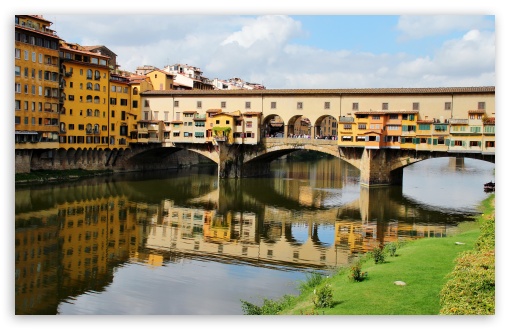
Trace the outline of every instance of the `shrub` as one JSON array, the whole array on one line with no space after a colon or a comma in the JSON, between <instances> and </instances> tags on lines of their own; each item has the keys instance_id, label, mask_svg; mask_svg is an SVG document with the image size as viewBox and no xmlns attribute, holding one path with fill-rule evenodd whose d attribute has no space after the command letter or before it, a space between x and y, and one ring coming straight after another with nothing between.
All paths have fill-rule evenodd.
<instances>
[{"instance_id":1,"label":"shrub","mask_svg":"<svg viewBox=\"0 0 510 330\"><path fill-rule=\"evenodd\" d=\"M333 297L331 285L327 284L315 290L314 289L313 303L316 307L321 308L332 307L333 305Z\"/></svg>"},{"instance_id":2,"label":"shrub","mask_svg":"<svg viewBox=\"0 0 510 330\"><path fill-rule=\"evenodd\" d=\"M275 315L279 314L282 310L291 304L293 297L288 295L284 295L280 300L263 299L263 303L262 306L258 306L252 303L242 300L241 299L242 307L243 311L245 315Z\"/></svg>"},{"instance_id":3,"label":"shrub","mask_svg":"<svg viewBox=\"0 0 510 330\"><path fill-rule=\"evenodd\" d=\"M306 275L306 281L301 283L299 288L301 292L309 290L314 288L321 284L324 279L323 275L315 271Z\"/></svg>"},{"instance_id":4,"label":"shrub","mask_svg":"<svg viewBox=\"0 0 510 330\"><path fill-rule=\"evenodd\" d=\"M457 264L453 272L446 277L449 279L441 291L440 296L441 307L440 314L467 315L493 315L495 312L495 260L494 251L475 252L471 251L462 254L457 260Z\"/></svg>"},{"instance_id":5,"label":"shrub","mask_svg":"<svg viewBox=\"0 0 510 330\"><path fill-rule=\"evenodd\" d=\"M397 244L396 244L392 242L387 244L386 244L384 248L385 252L387 252L391 257L395 256L397 248Z\"/></svg>"},{"instance_id":6,"label":"shrub","mask_svg":"<svg viewBox=\"0 0 510 330\"><path fill-rule=\"evenodd\" d=\"M376 264L383 263L385 259L384 251L379 247L375 247L372 251L372 255Z\"/></svg>"},{"instance_id":7,"label":"shrub","mask_svg":"<svg viewBox=\"0 0 510 330\"><path fill-rule=\"evenodd\" d=\"M355 281L358 282L360 282L364 280L364 279L367 275L367 273L361 271L361 262L360 264L359 262L354 265L351 268L350 278Z\"/></svg>"}]
</instances>

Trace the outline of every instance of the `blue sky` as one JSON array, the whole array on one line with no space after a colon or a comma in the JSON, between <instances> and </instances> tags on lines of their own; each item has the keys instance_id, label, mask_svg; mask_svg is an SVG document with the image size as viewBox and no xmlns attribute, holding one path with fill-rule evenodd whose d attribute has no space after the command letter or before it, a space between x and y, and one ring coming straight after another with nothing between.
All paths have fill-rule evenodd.
<instances>
[{"instance_id":1,"label":"blue sky","mask_svg":"<svg viewBox=\"0 0 510 330\"><path fill-rule=\"evenodd\" d=\"M52 26L60 37L67 41L84 45L105 45L118 55L117 62L124 70L135 71L137 66L152 65L162 69L167 65L187 64L200 68L206 78L228 79L236 77L252 83L260 83L269 88L342 88L478 86L495 85L495 21L492 15L356 15L285 15L263 14L259 15L147 14L55 14L42 12L43 16L53 22Z\"/></svg>"},{"instance_id":2,"label":"blue sky","mask_svg":"<svg viewBox=\"0 0 510 330\"><path fill-rule=\"evenodd\" d=\"M25 0L14 13L23 13L29 8L42 15L53 23L52 27L63 40L84 45L104 45L118 55L117 62L124 70L135 71L138 66L152 65L162 69L167 65L187 64L200 68L204 76L211 79L240 78L251 83L260 83L269 88L343 88L484 86L496 84L496 29L495 14L499 12L496 0L488 0L483 3L465 0L461 8L448 6L444 1L430 0L420 7L396 0L364 0L354 4L331 5L331 1L319 0L303 5L293 3L292 10L285 6L278 6L278 2L262 0L250 4L221 0L213 2L189 1L185 4L153 1L148 7L127 3L120 6L95 0L64 6L57 4Z\"/></svg>"},{"instance_id":3,"label":"blue sky","mask_svg":"<svg viewBox=\"0 0 510 330\"><path fill-rule=\"evenodd\" d=\"M340 3L324 0L288 5L284 2L261 0L254 2L235 2L227 0L207 1L189 1L182 3L154 0L149 5L127 2L122 4L93 0L82 2L45 2L27 0L9 5L14 6L10 14L32 12L42 15L53 23L52 27L63 40L84 45L104 45L117 54L117 62L123 70L134 71L138 66L152 65L162 69L167 65L187 64L200 68L206 78L219 79L240 78L251 83L260 83L269 88L346 88L479 86L496 85L496 78L502 81L503 75L496 76L496 15L498 28L498 51L500 55L508 38L503 38L506 11L499 0L474 1L464 0L462 6L442 0L430 0L419 4L398 0L363 0L353 3ZM498 72L507 64L499 61Z\"/></svg>"}]
</instances>

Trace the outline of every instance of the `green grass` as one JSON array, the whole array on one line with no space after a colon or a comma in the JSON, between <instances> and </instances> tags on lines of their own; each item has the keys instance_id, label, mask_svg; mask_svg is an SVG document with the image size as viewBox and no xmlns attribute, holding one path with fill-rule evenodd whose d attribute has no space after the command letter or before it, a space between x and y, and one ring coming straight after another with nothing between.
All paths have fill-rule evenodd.
<instances>
[{"instance_id":1,"label":"green grass","mask_svg":"<svg viewBox=\"0 0 510 330\"><path fill-rule=\"evenodd\" d=\"M481 209L483 213L476 222L464 223L459 226L459 233L450 237L436 238L426 238L408 242L397 248L395 256L386 253L384 263L375 264L369 253L361 259L362 271L369 274L362 282L357 282L350 279L350 267L339 270L336 274L318 284L317 288L329 284L333 289L333 306L329 308L318 308L314 306L313 301L314 295L312 287L301 291L300 295L291 299L287 298L285 307L277 314L306 315L441 315L441 293L452 276L453 270L464 262L462 257L477 249L488 241L490 247L494 233L494 226L486 225L486 219L494 219L494 195L483 202ZM489 301L482 306L488 310L494 295L489 291L481 298ZM494 280L494 274L489 272L483 284ZM407 284L403 286L395 285L394 281L402 281ZM464 301L459 297L451 297L450 301ZM483 262L485 266L492 261L485 258ZM454 291L451 295L462 294ZM459 242L464 244L455 244Z\"/></svg>"}]
</instances>

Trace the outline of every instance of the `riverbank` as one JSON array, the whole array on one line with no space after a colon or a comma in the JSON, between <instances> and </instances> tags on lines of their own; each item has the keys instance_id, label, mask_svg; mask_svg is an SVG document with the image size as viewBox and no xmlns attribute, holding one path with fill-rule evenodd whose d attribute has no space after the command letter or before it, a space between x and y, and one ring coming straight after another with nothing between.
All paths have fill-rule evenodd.
<instances>
[{"instance_id":1,"label":"riverbank","mask_svg":"<svg viewBox=\"0 0 510 330\"><path fill-rule=\"evenodd\" d=\"M15 173L15 184L29 184L38 183L59 182L63 182L76 180L82 178L113 174L113 170L86 170L77 169L73 170L55 170L33 171L30 173Z\"/></svg>"},{"instance_id":2,"label":"riverbank","mask_svg":"<svg viewBox=\"0 0 510 330\"><path fill-rule=\"evenodd\" d=\"M376 263L373 254L369 253L359 260L359 265L364 275L359 282L352 279L352 266L343 268L331 276L318 281L316 277L310 277L309 282L315 281L314 285L305 282L301 286L301 294L296 297L287 296L278 301L265 301L261 308L243 301L243 308L246 314L317 315L428 315L451 314L494 314L495 284L494 261L494 245L491 240L494 236L494 195L490 195L483 203L481 207L482 214L473 222L461 224L456 235L440 238L429 238L397 243L394 256L386 252L383 262Z\"/></svg>"}]
</instances>

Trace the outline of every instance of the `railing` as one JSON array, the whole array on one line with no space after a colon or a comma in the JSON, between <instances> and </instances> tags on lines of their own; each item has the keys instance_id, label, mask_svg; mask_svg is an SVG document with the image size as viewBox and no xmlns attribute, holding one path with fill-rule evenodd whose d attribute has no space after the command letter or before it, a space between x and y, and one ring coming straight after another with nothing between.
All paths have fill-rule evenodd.
<instances>
[{"instance_id":1,"label":"railing","mask_svg":"<svg viewBox=\"0 0 510 330\"><path fill-rule=\"evenodd\" d=\"M337 145L339 141L338 140L324 139L302 138L264 138L260 141L267 145L276 145L287 144L291 145L298 144L302 145L306 144L311 145Z\"/></svg>"}]
</instances>

